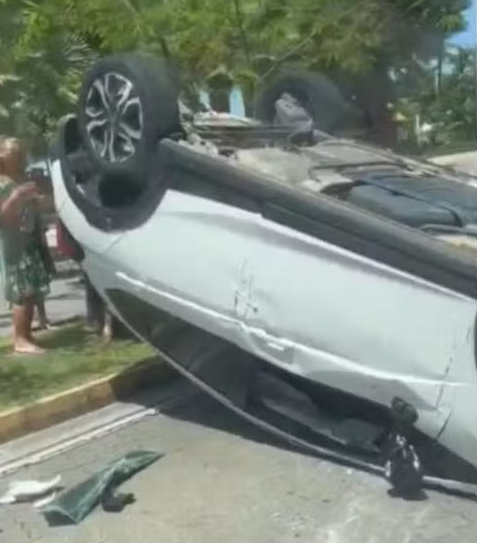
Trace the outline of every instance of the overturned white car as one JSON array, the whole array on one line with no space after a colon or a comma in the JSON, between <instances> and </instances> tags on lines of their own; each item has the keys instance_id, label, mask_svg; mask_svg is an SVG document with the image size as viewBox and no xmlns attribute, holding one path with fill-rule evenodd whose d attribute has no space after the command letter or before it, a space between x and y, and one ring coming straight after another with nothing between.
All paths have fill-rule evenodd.
<instances>
[{"instance_id":1,"label":"overturned white car","mask_svg":"<svg viewBox=\"0 0 477 543\"><path fill-rule=\"evenodd\" d=\"M86 75L76 114L63 119L52 156L54 195L59 216L74 243L86 273L114 312L139 337L157 347L174 367L241 414L302 446L365 466L377 465L395 485L409 486L432 477L474 482L477 463L477 363L476 355L477 263L474 252L477 218L477 191L458 173L323 133L291 97L293 89L281 88L276 103L277 120L270 124L209 113L195 114L180 106L175 81L164 62L137 55L119 55L99 60ZM330 113L333 99L328 91L323 96L323 109ZM325 128L340 122L338 112Z\"/></svg>"}]
</instances>

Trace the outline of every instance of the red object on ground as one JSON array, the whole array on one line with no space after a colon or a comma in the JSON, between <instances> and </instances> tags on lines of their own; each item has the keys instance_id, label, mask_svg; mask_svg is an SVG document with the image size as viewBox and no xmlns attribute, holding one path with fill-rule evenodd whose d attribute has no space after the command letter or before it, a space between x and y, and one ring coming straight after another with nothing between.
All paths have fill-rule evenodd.
<instances>
[{"instance_id":1,"label":"red object on ground","mask_svg":"<svg viewBox=\"0 0 477 543\"><path fill-rule=\"evenodd\" d=\"M76 250L72 243L70 243L70 238L69 234L66 229L61 220L58 219L56 226L57 250L58 253L69 258L74 259L76 255Z\"/></svg>"}]
</instances>

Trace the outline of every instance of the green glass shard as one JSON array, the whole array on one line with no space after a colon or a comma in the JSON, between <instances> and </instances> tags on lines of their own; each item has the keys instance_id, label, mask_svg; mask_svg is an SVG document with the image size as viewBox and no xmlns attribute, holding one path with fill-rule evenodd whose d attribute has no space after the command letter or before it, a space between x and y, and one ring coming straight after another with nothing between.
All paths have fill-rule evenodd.
<instances>
[{"instance_id":1,"label":"green glass shard","mask_svg":"<svg viewBox=\"0 0 477 543\"><path fill-rule=\"evenodd\" d=\"M163 456L163 454L155 452L138 450L129 453L108 465L103 469L86 480L63 492L53 501L44 506L40 511L50 525L67 524L76 524L82 521L101 501L104 495L112 492L125 481Z\"/></svg>"}]
</instances>

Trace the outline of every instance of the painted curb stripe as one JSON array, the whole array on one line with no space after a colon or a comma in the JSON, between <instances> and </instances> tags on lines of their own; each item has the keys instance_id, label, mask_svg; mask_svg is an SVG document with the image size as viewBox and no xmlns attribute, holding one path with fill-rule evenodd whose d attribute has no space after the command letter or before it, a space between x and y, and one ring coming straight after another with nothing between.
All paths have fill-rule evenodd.
<instances>
[{"instance_id":1,"label":"painted curb stripe","mask_svg":"<svg viewBox=\"0 0 477 543\"><path fill-rule=\"evenodd\" d=\"M169 378L173 375L173 371L158 358L142 360L125 371L113 374L87 383L60 393L46 397L27 405L11 409L0 414L0 445L33 432L39 431L54 425L99 409L114 402L125 399L141 389L155 385L160 381Z\"/></svg>"}]
</instances>

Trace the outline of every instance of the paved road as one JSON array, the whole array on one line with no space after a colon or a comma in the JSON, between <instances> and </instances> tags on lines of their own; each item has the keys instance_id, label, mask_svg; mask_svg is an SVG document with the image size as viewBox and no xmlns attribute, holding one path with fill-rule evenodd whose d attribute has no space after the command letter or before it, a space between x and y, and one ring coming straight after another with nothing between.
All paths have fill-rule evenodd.
<instances>
[{"instance_id":1,"label":"paved road","mask_svg":"<svg viewBox=\"0 0 477 543\"><path fill-rule=\"evenodd\" d=\"M475 542L477 527L476 503L432 492L426 501L410 503L388 497L386 484L380 479L292 451L287 450L205 397L196 397L169 413L160 414L93 442L29 468L9 478L48 477L61 473L67 485L78 482L111 460L135 448L146 448L164 452L166 456L124 485L124 489L135 493L137 502L119 514L108 514L96 509L80 526L49 528L40 514L27 504L0 508L0 543L52 542L95 543L155 543L162 541L169 543L288 543L300 541L308 543L422 543ZM1 479L0 491L7 485L7 479Z\"/></svg>"},{"instance_id":2,"label":"paved road","mask_svg":"<svg viewBox=\"0 0 477 543\"><path fill-rule=\"evenodd\" d=\"M433 158L433 160L436 164L440 164L445 166L449 166L468 174L472 175L477 176L477 152L468 152L466 153L460 153L451 155L447 155Z\"/></svg>"}]
</instances>

